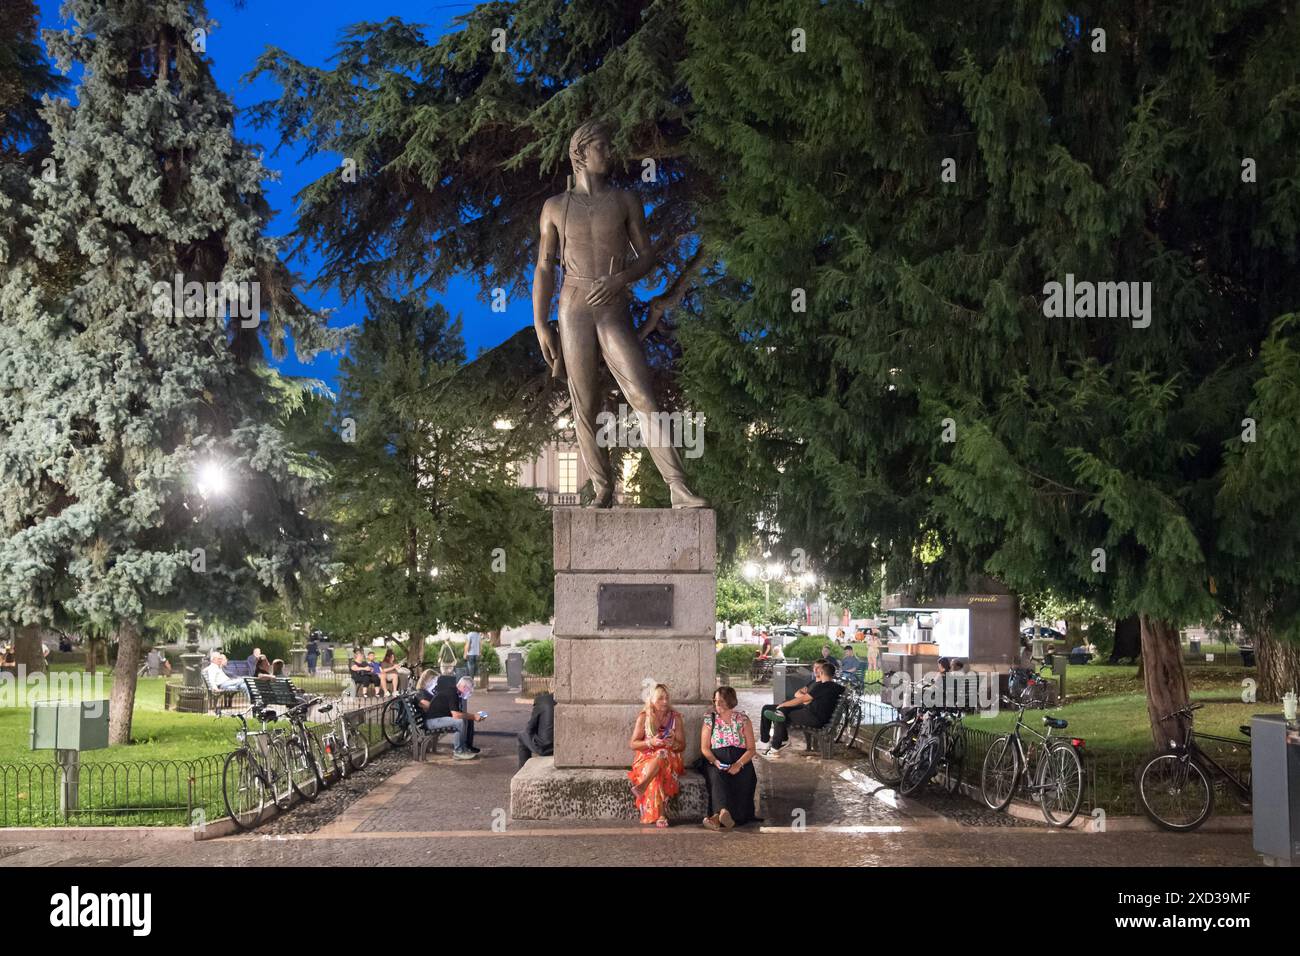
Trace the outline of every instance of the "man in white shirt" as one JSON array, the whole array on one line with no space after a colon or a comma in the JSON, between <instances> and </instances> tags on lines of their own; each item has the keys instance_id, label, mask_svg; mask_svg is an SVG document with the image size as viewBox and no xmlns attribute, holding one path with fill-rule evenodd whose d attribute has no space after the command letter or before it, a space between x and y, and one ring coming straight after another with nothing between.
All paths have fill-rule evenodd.
<instances>
[{"instance_id":1,"label":"man in white shirt","mask_svg":"<svg viewBox=\"0 0 1300 956\"><path fill-rule=\"evenodd\" d=\"M204 669L203 674L206 682L212 690L227 692L241 692L244 687L242 680L228 676L223 669L226 658L218 651L213 651L211 657L211 663Z\"/></svg>"},{"instance_id":2,"label":"man in white shirt","mask_svg":"<svg viewBox=\"0 0 1300 956\"><path fill-rule=\"evenodd\" d=\"M472 631L467 635L465 656L469 677L477 677L477 670L481 647L481 634L476 631Z\"/></svg>"}]
</instances>

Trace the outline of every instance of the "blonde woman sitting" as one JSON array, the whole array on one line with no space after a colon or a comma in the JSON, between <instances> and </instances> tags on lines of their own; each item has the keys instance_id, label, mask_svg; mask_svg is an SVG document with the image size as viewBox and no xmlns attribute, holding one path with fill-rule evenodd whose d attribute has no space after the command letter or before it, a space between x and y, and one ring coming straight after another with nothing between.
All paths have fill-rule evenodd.
<instances>
[{"instance_id":1,"label":"blonde woman sitting","mask_svg":"<svg viewBox=\"0 0 1300 956\"><path fill-rule=\"evenodd\" d=\"M680 714L671 708L668 688L662 684L655 684L648 694L644 708L637 718L630 746L636 754L629 776L641 822L663 828L669 826L665 811L668 800L679 793L679 778L683 771L682 753L685 749L684 721Z\"/></svg>"}]
</instances>

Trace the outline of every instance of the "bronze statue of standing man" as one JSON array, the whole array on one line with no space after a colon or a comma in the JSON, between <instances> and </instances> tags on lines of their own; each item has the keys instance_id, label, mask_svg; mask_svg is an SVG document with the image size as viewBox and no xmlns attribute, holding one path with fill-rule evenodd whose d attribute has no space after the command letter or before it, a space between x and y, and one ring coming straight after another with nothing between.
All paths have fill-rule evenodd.
<instances>
[{"instance_id":1,"label":"bronze statue of standing man","mask_svg":"<svg viewBox=\"0 0 1300 956\"><path fill-rule=\"evenodd\" d=\"M611 507L615 485L609 459L597 440L596 417L601 406L599 363L602 356L641 424L641 432L657 468L670 490L673 508L707 507L707 502L687 489L681 458L676 447L660 431L649 369L628 313L628 290L651 271L655 262L639 198L633 193L611 187L608 182L612 152L608 129L600 121L581 125L570 140L569 153L575 180L574 188L547 200L541 213L539 250L533 285L534 322L543 356L555 374L567 373L575 429L582 459L592 478L595 507ZM558 308L558 338L548 319L554 290L556 263L564 272ZM637 256L630 264L625 260L629 244Z\"/></svg>"}]
</instances>

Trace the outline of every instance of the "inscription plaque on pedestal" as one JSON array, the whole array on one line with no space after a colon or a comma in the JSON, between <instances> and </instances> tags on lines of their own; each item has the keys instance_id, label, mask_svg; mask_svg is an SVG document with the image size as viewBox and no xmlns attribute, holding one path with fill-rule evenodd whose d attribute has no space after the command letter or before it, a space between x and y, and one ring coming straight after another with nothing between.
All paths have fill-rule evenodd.
<instances>
[{"instance_id":1,"label":"inscription plaque on pedestal","mask_svg":"<svg viewBox=\"0 0 1300 956\"><path fill-rule=\"evenodd\" d=\"M597 603L597 628L659 628L672 626L673 584L602 584L598 586Z\"/></svg>"}]
</instances>

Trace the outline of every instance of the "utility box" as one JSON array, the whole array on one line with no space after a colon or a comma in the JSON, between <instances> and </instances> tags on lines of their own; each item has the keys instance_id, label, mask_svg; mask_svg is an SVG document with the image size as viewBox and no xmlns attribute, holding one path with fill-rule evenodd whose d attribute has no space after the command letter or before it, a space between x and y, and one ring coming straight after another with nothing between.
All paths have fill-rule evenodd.
<instances>
[{"instance_id":1,"label":"utility box","mask_svg":"<svg viewBox=\"0 0 1300 956\"><path fill-rule=\"evenodd\" d=\"M1251 724L1253 835L1254 850L1280 865L1300 865L1300 729L1290 728L1282 714L1253 716Z\"/></svg>"},{"instance_id":2,"label":"utility box","mask_svg":"<svg viewBox=\"0 0 1300 956\"><path fill-rule=\"evenodd\" d=\"M60 750L83 751L108 748L109 725L107 701L72 702L60 701L41 701L33 704L30 733L30 750Z\"/></svg>"}]
</instances>

